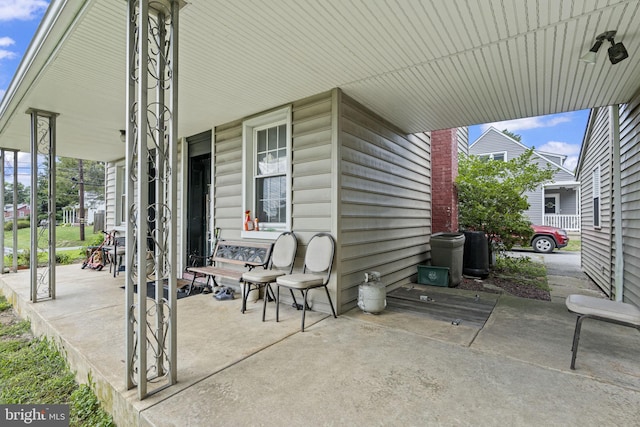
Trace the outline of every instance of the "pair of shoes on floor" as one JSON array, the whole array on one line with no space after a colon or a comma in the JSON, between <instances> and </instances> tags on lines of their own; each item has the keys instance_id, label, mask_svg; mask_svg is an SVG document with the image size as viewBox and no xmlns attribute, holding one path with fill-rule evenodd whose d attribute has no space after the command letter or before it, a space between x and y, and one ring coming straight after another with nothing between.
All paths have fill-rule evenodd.
<instances>
[{"instance_id":1,"label":"pair of shoes on floor","mask_svg":"<svg viewBox=\"0 0 640 427\"><path fill-rule=\"evenodd\" d=\"M231 288L227 287L218 287L214 292L214 297L218 300L233 300L235 291Z\"/></svg>"}]
</instances>

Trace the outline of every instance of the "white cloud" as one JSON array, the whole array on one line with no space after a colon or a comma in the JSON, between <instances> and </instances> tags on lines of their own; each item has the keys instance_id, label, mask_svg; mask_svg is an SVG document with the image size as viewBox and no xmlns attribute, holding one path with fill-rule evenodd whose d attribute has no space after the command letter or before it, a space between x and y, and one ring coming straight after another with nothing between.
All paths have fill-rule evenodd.
<instances>
[{"instance_id":1,"label":"white cloud","mask_svg":"<svg viewBox=\"0 0 640 427\"><path fill-rule=\"evenodd\" d=\"M571 121L570 114L559 114L561 115L547 116L540 116L506 121L502 121L484 124L480 127L482 132L486 131L489 127L493 127L501 131L505 129L509 130L511 132L517 132L523 130L538 128L552 127L562 123Z\"/></svg>"},{"instance_id":2,"label":"white cloud","mask_svg":"<svg viewBox=\"0 0 640 427\"><path fill-rule=\"evenodd\" d=\"M48 7L48 2L44 0L0 0L0 21L23 20L28 20L35 19L38 13L44 10Z\"/></svg>"},{"instance_id":3,"label":"white cloud","mask_svg":"<svg viewBox=\"0 0 640 427\"><path fill-rule=\"evenodd\" d=\"M9 37L0 37L0 60L9 59L13 59L17 57L18 55L14 52L4 49L1 48L6 47L13 45L15 41Z\"/></svg>"},{"instance_id":4,"label":"white cloud","mask_svg":"<svg viewBox=\"0 0 640 427\"><path fill-rule=\"evenodd\" d=\"M0 89L0 101L3 98L6 91L5 89Z\"/></svg>"},{"instance_id":5,"label":"white cloud","mask_svg":"<svg viewBox=\"0 0 640 427\"><path fill-rule=\"evenodd\" d=\"M575 144L571 144L566 142L554 141L550 141L537 148L538 151L560 154L569 155L574 155L579 154L580 150L580 146Z\"/></svg>"},{"instance_id":6,"label":"white cloud","mask_svg":"<svg viewBox=\"0 0 640 427\"><path fill-rule=\"evenodd\" d=\"M563 166L568 169L573 171L576 168L579 154L581 149L580 145L572 144L566 142L554 141L550 141L537 148L538 151L566 155L567 157Z\"/></svg>"},{"instance_id":7,"label":"white cloud","mask_svg":"<svg viewBox=\"0 0 640 427\"><path fill-rule=\"evenodd\" d=\"M0 49L0 60L8 59L12 59L16 57L17 57L17 54L15 52L7 51L9 50Z\"/></svg>"},{"instance_id":8,"label":"white cloud","mask_svg":"<svg viewBox=\"0 0 640 427\"><path fill-rule=\"evenodd\" d=\"M4 49L0 49L0 62L4 59L10 59L17 58L18 54L9 50ZM12 45L16 42L10 37L0 37L0 48L7 47Z\"/></svg>"},{"instance_id":9,"label":"white cloud","mask_svg":"<svg viewBox=\"0 0 640 427\"><path fill-rule=\"evenodd\" d=\"M573 172L575 172L577 165L578 160L578 156L568 156L563 166L567 169Z\"/></svg>"},{"instance_id":10,"label":"white cloud","mask_svg":"<svg viewBox=\"0 0 640 427\"><path fill-rule=\"evenodd\" d=\"M12 45L15 44L15 41L9 37L0 37L0 47L7 47Z\"/></svg>"}]
</instances>

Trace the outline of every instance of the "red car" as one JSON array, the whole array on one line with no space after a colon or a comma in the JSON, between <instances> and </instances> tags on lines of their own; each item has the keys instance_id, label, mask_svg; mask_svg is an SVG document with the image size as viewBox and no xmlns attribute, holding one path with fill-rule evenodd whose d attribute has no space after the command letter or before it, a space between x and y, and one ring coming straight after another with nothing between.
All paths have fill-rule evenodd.
<instances>
[{"instance_id":1,"label":"red car","mask_svg":"<svg viewBox=\"0 0 640 427\"><path fill-rule=\"evenodd\" d=\"M546 253L551 253L556 248L560 249L565 247L568 245L569 239L567 232L563 229L557 227L538 225L531 225L534 232L530 243L535 252Z\"/></svg>"}]
</instances>

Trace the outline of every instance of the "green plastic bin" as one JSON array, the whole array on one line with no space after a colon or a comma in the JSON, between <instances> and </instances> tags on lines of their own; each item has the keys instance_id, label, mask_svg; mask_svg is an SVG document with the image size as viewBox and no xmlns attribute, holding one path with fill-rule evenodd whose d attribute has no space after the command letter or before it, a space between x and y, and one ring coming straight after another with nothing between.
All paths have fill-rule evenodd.
<instances>
[{"instance_id":1,"label":"green plastic bin","mask_svg":"<svg viewBox=\"0 0 640 427\"><path fill-rule=\"evenodd\" d=\"M445 267L430 266L422 265L417 265L418 273L418 284L431 285L445 287L449 286L449 268Z\"/></svg>"}]
</instances>

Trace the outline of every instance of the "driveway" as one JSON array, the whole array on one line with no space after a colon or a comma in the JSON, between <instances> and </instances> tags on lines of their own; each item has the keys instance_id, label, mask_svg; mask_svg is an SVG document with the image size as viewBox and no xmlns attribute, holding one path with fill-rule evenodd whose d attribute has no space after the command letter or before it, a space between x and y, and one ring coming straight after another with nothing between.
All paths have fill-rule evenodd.
<instances>
[{"instance_id":1,"label":"driveway","mask_svg":"<svg viewBox=\"0 0 640 427\"><path fill-rule=\"evenodd\" d=\"M512 256L525 256L529 257L533 260L544 263L547 269L547 273L549 284L552 288L551 295L552 299L565 299L568 294L575 293L581 293L594 296L604 296L604 294L587 276L581 269L581 252L558 250L548 254L535 253L533 249L523 248L515 248L511 251L506 253Z\"/></svg>"},{"instance_id":2,"label":"driveway","mask_svg":"<svg viewBox=\"0 0 640 427\"><path fill-rule=\"evenodd\" d=\"M588 277L581 271L581 252L558 250L548 254L535 253L532 249L524 248L514 248L509 254L520 256L527 256L533 259L544 263L547 268L548 275L573 277L586 279Z\"/></svg>"}]
</instances>

